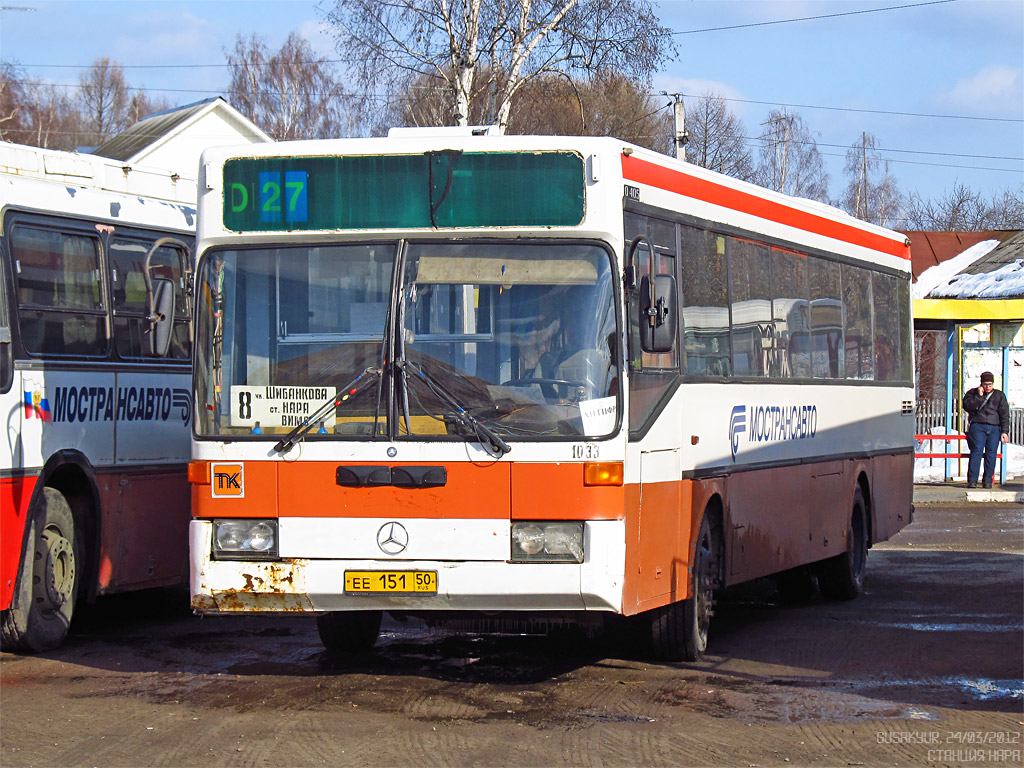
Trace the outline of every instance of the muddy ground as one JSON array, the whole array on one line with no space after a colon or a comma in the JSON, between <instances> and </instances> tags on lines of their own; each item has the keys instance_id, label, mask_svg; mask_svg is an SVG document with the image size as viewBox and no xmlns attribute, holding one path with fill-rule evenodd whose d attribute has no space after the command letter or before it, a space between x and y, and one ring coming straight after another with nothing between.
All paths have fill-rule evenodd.
<instances>
[{"instance_id":1,"label":"muddy ground","mask_svg":"<svg viewBox=\"0 0 1024 768\"><path fill-rule=\"evenodd\" d=\"M388 622L377 651L367 658L333 658L322 651L312 618L194 618L186 609L187 595L174 590L103 599L61 650L36 657L5 654L0 659L0 762L1 766L448 766L559 765L592 766L915 766L1024 765L1024 509L1019 505L918 506L915 523L870 555L866 596L850 603L813 602L798 606L780 605L771 582L758 582L723 594L713 621L711 655L698 664L655 664L604 637L558 643L536 636L480 636Z\"/></svg>"}]
</instances>

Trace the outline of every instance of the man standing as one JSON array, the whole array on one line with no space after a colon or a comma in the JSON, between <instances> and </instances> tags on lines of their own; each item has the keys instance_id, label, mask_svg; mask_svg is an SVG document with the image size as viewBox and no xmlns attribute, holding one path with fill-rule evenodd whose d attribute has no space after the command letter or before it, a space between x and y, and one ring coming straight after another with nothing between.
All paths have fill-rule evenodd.
<instances>
[{"instance_id":1,"label":"man standing","mask_svg":"<svg viewBox=\"0 0 1024 768\"><path fill-rule=\"evenodd\" d=\"M992 488L997 453L1000 443L1007 444L1009 437L1009 404L1003 392L994 388L994 374L987 371L980 375L981 386L966 393L963 399L963 409L969 414L969 427L967 433L967 440L970 453L968 468L968 488L976 488L981 461L984 455L983 488Z\"/></svg>"}]
</instances>

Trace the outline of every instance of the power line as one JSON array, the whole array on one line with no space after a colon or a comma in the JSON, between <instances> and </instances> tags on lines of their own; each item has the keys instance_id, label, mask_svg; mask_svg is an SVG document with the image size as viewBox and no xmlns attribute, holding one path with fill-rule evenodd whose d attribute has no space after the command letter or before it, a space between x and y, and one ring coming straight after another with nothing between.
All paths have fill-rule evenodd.
<instances>
[{"instance_id":1,"label":"power line","mask_svg":"<svg viewBox=\"0 0 1024 768\"><path fill-rule=\"evenodd\" d=\"M888 110L870 109L789 103L740 99L720 96L714 96L714 98L732 102L760 105L790 107L795 108L858 113L941 119L972 120L992 122L1024 123L1024 118L1006 118L962 115L948 115L928 113L917 113ZM688 98L702 98L695 94L680 94Z\"/></svg>"},{"instance_id":2,"label":"power line","mask_svg":"<svg viewBox=\"0 0 1024 768\"><path fill-rule=\"evenodd\" d=\"M872 150L877 153L888 152L910 154L919 154L943 157L1020 161L1024 162L1024 157L977 155L957 152L957 153L899 149L877 147ZM793 139L789 143L806 145L811 144L817 147L825 147L847 149L857 145L846 145L813 141L815 142L802 141ZM743 136L739 138L747 142L765 141L764 137Z\"/></svg>"},{"instance_id":3,"label":"power line","mask_svg":"<svg viewBox=\"0 0 1024 768\"><path fill-rule=\"evenodd\" d=\"M889 110L814 105L773 101L739 99L720 96L713 97L722 101L769 106L844 112L938 119L970 120L988 122L1024 123L1024 118L1006 118L971 115L949 115L929 113L918 113ZM219 89L194 89L128 86L128 90L173 93L196 94L229 93ZM41 83L37 85L61 87L82 88L82 84L66 83ZM12 79L12 81L24 85L34 85L34 81L23 79ZM688 98L703 98L699 95L683 93L679 95ZM375 94L380 98L387 98L387 94ZM214 66L212 65L181 65L185 66ZM943 2L951 2L955 0L937 0Z\"/></svg>"},{"instance_id":4,"label":"power line","mask_svg":"<svg viewBox=\"0 0 1024 768\"><path fill-rule=\"evenodd\" d=\"M956 2L958 0L928 0L922 2L862 10L750 23L670 32L665 33L669 36L687 35L710 32L731 30L827 19L883 12ZM214 64L145 65L118 65L123 69L183 69L224 68L230 65L224 63ZM83 69L88 67L81 65L49 64L22 64L23 67L48 68ZM342 59L319 59L312 63L330 64L345 63ZM36 10L27 8L12 8L10 10Z\"/></svg>"},{"instance_id":5,"label":"power line","mask_svg":"<svg viewBox=\"0 0 1024 768\"><path fill-rule=\"evenodd\" d=\"M674 31L667 34L674 36L758 27L799 22L834 18L928 6L953 2L957 0L928 0L930 1L902 5L829 14L743 24L682 31Z\"/></svg>"}]
</instances>

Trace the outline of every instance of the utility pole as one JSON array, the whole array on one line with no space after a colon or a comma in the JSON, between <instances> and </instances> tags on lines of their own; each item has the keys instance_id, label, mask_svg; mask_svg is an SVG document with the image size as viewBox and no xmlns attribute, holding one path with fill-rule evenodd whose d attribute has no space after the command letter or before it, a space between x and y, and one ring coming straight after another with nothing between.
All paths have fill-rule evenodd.
<instances>
[{"instance_id":1,"label":"utility pole","mask_svg":"<svg viewBox=\"0 0 1024 768\"><path fill-rule=\"evenodd\" d=\"M792 122L791 116L785 114L762 123L761 125L773 125L783 123L783 134L781 142L781 155L780 151L780 142L777 136L772 139L775 146L777 173L776 181L777 185L776 191L787 194L786 186L788 178L788 147Z\"/></svg>"},{"instance_id":2,"label":"utility pole","mask_svg":"<svg viewBox=\"0 0 1024 768\"><path fill-rule=\"evenodd\" d=\"M674 141L675 155L678 160L686 161L686 152L685 147L688 142L689 136L685 129L685 114L683 100L683 94L679 93L670 94L663 91L662 95L673 97L674 133Z\"/></svg>"}]
</instances>

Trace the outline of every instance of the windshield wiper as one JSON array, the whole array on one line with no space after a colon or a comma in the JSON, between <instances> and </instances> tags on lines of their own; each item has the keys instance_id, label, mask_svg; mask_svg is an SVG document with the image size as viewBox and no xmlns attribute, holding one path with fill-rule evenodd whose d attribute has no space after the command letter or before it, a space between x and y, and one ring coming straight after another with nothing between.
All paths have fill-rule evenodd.
<instances>
[{"instance_id":1,"label":"windshield wiper","mask_svg":"<svg viewBox=\"0 0 1024 768\"><path fill-rule=\"evenodd\" d=\"M284 453L321 421L332 408L337 408L343 403L351 399L381 377L381 372L379 368L368 367L362 373L340 390L340 392L328 400L313 413L299 424L293 430L274 446L274 452Z\"/></svg>"},{"instance_id":2,"label":"windshield wiper","mask_svg":"<svg viewBox=\"0 0 1024 768\"><path fill-rule=\"evenodd\" d=\"M404 374L406 369L420 379L432 393L450 408L454 410L454 416L456 420L475 434L484 450L495 458L499 458L511 450L510 446L498 436L495 432L485 425L476 417L470 413L458 402L457 398L441 385L417 364L407 361L395 361L395 366Z\"/></svg>"}]
</instances>

